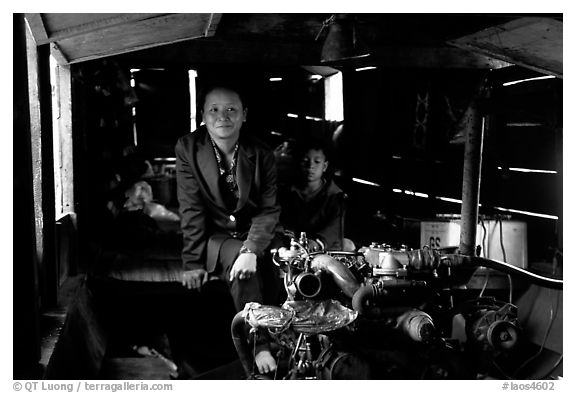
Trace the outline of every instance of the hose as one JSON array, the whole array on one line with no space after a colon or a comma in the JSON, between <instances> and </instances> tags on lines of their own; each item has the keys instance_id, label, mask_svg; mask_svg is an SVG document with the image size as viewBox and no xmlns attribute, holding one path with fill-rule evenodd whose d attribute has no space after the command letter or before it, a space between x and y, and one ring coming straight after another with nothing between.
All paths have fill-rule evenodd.
<instances>
[{"instance_id":1,"label":"hose","mask_svg":"<svg viewBox=\"0 0 576 393\"><path fill-rule=\"evenodd\" d=\"M358 289L354 294L352 298L352 305L353 309L359 313L359 315L364 314L364 303L367 298L373 298L375 294L375 287L372 285L366 285L368 286L363 286Z\"/></svg>"},{"instance_id":2,"label":"hose","mask_svg":"<svg viewBox=\"0 0 576 393\"><path fill-rule=\"evenodd\" d=\"M477 265L495 269L504 273L517 275L527 279L531 282L540 286L553 289L563 289L563 280L551 278L539 275L513 265L499 261L480 257L469 257L471 263Z\"/></svg>"},{"instance_id":3,"label":"hose","mask_svg":"<svg viewBox=\"0 0 576 393\"><path fill-rule=\"evenodd\" d=\"M412 252L406 253L405 261L399 259L401 263L417 269L423 268L435 268L440 265L451 267L462 266L474 266L472 267L482 266L494 269L504 273L517 275L529 280L530 282L543 287L554 289L563 289L563 280L551 278L539 275L519 267L504 262L486 258L473 256L468 256L461 254L435 254L433 250L416 254ZM403 255L399 254L393 254L398 259Z\"/></svg>"},{"instance_id":4,"label":"hose","mask_svg":"<svg viewBox=\"0 0 576 393\"><path fill-rule=\"evenodd\" d=\"M240 361L247 377L250 378L252 376L254 360L248 344L248 340L246 336L246 321L242 311L239 311L232 320L231 329L231 334L234 345Z\"/></svg>"},{"instance_id":5,"label":"hose","mask_svg":"<svg viewBox=\"0 0 576 393\"><path fill-rule=\"evenodd\" d=\"M321 254L314 257L311 264L311 268L314 270L320 270L329 274L334 281L343 292L346 295L351 299L359 289L360 285L353 274L347 266L330 256L325 254Z\"/></svg>"}]
</instances>

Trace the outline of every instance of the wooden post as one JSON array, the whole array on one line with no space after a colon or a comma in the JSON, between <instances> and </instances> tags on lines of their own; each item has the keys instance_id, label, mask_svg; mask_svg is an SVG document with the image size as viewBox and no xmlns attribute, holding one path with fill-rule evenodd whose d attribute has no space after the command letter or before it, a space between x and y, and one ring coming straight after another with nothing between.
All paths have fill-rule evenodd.
<instances>
[{"instance_id":1,"label":"wooden post","mask_svg":"<svg viewBox=\"0 0 576 393\"><path fill-rule=\"evenodd\" d=\"M14 197L13 246L13 352L13 379L40 379L42 375L39 365L40 355L39 322L39 292L35 232L31 135L28 81L28 68L26 50L26 28L23 14L14 13L13 18L13 48L14 52L13 63L13 103L14 107L13 130L13 193Z\"/></svg>"},{"instance_id":2,"label":"wooden post","mask_svg":"<svg viewBox=\"0 0 576 393\"><path fill-rule=\"evenodd\" d=\"M53 95L54 103L54 146L55 176L54 180L56 193L55 203L56 209L56 219L60 225L59 235L64 236L59 239L59 254L60 258L57 271L59 282L63 282L69 275L75 275L78 269L77 252L78 247L76 214L74 192L74 144L72 132L73 128L72 121L72 79L70 65L59 63L54 70L54 82L55 90ZM61 56L57 47L52 44L50 53L57 59Z\"/></svg>"},{"instance_id":3,"label":"wooden post","mask_svg":"<svg viewBox=\"0 0 576 393\"><path fill-rule=\"evenodd\" d=\"M58 218L75 212L74 206L73 157L72 116L72 82L70 66L58 64L55 74L55 83L56 89L55 93L57 128L57 145L60 147L57 153L58 157L58 174L55 179L59 193L60 202L57 214ZM52 48L53 53L56 49Z\"/></svg>"},{"instance_id":4,"label":"wooden post","mask_svg":"<svg viewBox=\"0 0 576 393\"><path fill-rule=\"evenodd\" d=\"M50 53L48 45L37 47L33 37L28 32L27 37L27 44L30 117L33 181L36 231L36 251L38 259L41 297L41 308L52 307L57 305L58 286L55 248L55 217L53 147L50 72L49 57Z\"/></svg>"},{"instance_id":5,"label":"wooden post","mask_svg":"<svg viewBox=\"0 0 576 393\"><path fill-rule=\"evenodd\" d=\"M478 224L478 210L480 195L481 171L484 129L487 119L480 114L478 99L483 98L481 93L471 104L465 114L466 124L464 125L466 132L463 175L462 197L461 222L459 253L464 255L475 256L477 222ZM484 91L482 87L480 91Z\"/></svg>"}]
</instances>

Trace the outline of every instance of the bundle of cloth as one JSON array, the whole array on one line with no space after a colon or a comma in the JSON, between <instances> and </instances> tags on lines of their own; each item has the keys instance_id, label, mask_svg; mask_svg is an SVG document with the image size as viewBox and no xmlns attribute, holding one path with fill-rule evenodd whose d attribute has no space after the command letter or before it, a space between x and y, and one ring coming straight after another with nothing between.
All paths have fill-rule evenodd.
<instances>
[{"instance_id":1,"label":"bundle of cloth","mask_svg":"<svg viewBox=\"0 0 576 393\"><path fill-rule=\"evenodd\" d=\"M157 221L180 221L179 215L171 211L161 204L154 202L153 199L152 187L145 181L138 181L131 186L125 193L126 200L122 208L127 211L135 211L142 210L144 214L145 214Z\"/></svg>"}]
</instances>

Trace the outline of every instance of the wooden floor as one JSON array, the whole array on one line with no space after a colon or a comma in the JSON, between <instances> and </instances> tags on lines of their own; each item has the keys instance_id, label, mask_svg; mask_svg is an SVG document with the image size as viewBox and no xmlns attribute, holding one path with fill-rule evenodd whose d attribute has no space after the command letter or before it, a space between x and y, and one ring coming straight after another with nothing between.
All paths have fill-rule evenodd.
<instances>
[{"instance_id":1,"label":"wooden floor","mask_svg":"<svg viewBox=\"0 0 576 393\"><path fill-rule=\"evenodd\" d=\"M231 304L217 294L224 292L215 290L208 298L215 304L200 309L193 305L196 295L185 289L179 282L141 281L120 280L116 278L79 276L73 280L63 293L67 300L63 301L60 309L44 316L46 330L42 354L46 379L67 379L162 380L199 378L204 379L244 379L243 371L234 351L230 335ZM172 344L167 337L167 330L175 314L190 315L184 322L190 325L206 325L194 349L201 358L201 367L183 367L184 363L176 360L172 351ZM211 282L211 287L217 287L218 282ZM172 270L162 268L163 273ZM152 277L159 277L154 271Z\"/></svg>"},{"instance_id":2,"label":"wooden floor","mask_svg":"<svg viewBox=\"0 0 576 393\"><path fill-rule=\"evenodd\" d=\"M115 242L94 246L99 250L97 259L86 269L86 273L69 279L69 283L61 288L59 308L43 315L43 337L42 360L46 379L165 379L183 378L182 369L186 370L185 378L240 379L244 377L239 363L235 362L236 356L230 335L230 307L234 306L217 294L199 300L180 284L182 268L181 257L182 239L173 223L167 227L159 226L153 237L146 237L139 226L141 217L127 216L122 225L111 229ZM188 326L205 326L192 352L187 342L175 344L169 343L166 336L170 326L177 325L181 321ZM199 367L187 367L186 358L177 360L172 350L174 344L186 354L197 351L199 355L206 355ZM187 318L173 319L174 315L183 315ZM200 310L197 302L204 304ZM177 373L175 364L181 366Z\"/></svg>"},{"instance_id":3,"label":"wooden floor","mask_svg":"<svg viewBox=\"0 0 576 393\"><path fill-rule=\"evenodd\" d=\"M124 357L122 358L114 358L106 359L102 367L100 378L106 380L164 380L175 379L175 372L161 360L153 357Z\"/></svg>"},{"instance_id":4,"label":"wooden floor","mask_svg":"<svg viewBox=\"0 0 576 393\"><path fill-rule=\"evenodd\" d=\"M187 375L179 377L176 373L161 360L153 358L141 357L124 357L122 358L113 358L109 359L104 363L100 377L105 380L172 380L176 379L213 380L239 380L246 379L241 365L239 361L232 362L203 373L199 373L194 375Z\"/></svg>"},{"instance_id":5,"label":"wooden floor","mask_svg":"<svg viewBox=\"0 0 576 393\"><path fill-rule=\"evenodd\" d=\"M40 324L41 330L40 335L41 339L40 358L40 363L42 367L46 368L51 357L64 325L68 307L72 300L81 282L85 279L85 275L77 275L68 278L61 287L58 293L58 297L57 306L43 312L40 316Z\"/></svg>"}]
</instances>

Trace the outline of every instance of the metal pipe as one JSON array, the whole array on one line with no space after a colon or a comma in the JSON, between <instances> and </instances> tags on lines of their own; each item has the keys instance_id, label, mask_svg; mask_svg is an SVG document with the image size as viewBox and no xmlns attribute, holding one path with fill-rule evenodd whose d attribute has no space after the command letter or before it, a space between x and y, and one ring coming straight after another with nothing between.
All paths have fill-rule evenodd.
<instances>
[{"instance_id":1,"label":"metal pipe","mask_svg":"<svg viewBox=\"0 0 576 393\"><path fill-rule=\"evenodd\" d=\"M364 304L367 299L373 298L375 293L375 289L373 285L367 285L359 288L354 294L352 298L352 303L353 309L361 315L365 313Z\"/></svg>"},{"instance_id":2,"label":"metal pipe","mask_svg":"<svg viewBox=\"0 0 576 393\"><path fill-rule=\"evenodd\" d=\"M294 280L294 283L299 293L306 298L312 298L316 296L320 293L322 286L320 278L317 274L312 273L308 272L303 272L298 274Z\"/></svg>"},{"instance_id":3,"label":"metal pipe","mask_svg":"<svg viewBox=\"0 0 576 393\"><path fill-rule=\"evenodd\" d=\"M329 275L343 292L346 295L350 298L354 297L355 292L361 287L354 275L350 270L350 269L340 262L328 255L324 254L319 255L315 256L311 263L311 268L314 270L319 270L327 272Z\"/></svg>"},{"instance_id":4,"label":"metal pipe","mask_svg":"<svg viewBox=\"0 0 576 393\"><path fill-rule=\"evenodd\" d=\"M440 264L444 266L464 268L465 267L469 267L473 268L481 266L490 268L508 274L514 275L527 280L532 283L543 287L562 290L563 288L563 279L559 279L543 276L505 262L495 260L487 258L472 256L467 256L456 254L447 254L440 257Z\"/></svg>"},{"instance_id":5,"label":"metal pipe","mask_svg":"<svg viewBox=\"0 0 576 393\"><path fill-rule=\"evenodd\" d=\"M476 257L472 257L470 260L473 264L490 268L500 271L504 273L519 276L530 281L532 283L547 288L563 290L563 280L559 279L542 276L516 266L504 262L486 258Z\"/></svg>"},{"instance_id":6,"label":"metal pipe","mask_svg":"<svg viewBox=\"0 0 576 393\"><path fill-rule=\"evenodd\" d=\"M480 191L483 139L486 118L482 116L479 110L477 99L471 103L464 116L464 122L463 127L466 131L466 137L464 159L462 195L461 220L461 226L459 252L464 255L471 256L475 256L476 240L476 234L478 219L478 210ZM481 86L481 92L485 89ZM482 98L481 94L478 98Z\"/></svg>"}]
</instances>

